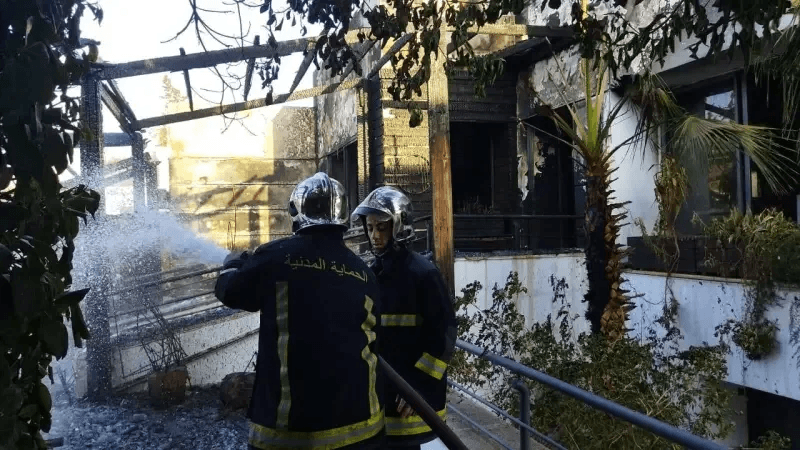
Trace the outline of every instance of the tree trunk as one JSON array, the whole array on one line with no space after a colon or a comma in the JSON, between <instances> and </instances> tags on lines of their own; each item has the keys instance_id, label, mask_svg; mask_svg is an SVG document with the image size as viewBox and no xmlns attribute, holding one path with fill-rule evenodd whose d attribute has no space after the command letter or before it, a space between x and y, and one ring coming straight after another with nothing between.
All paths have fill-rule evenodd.
<instances>
[{"instance_id":1,"label":"tree trunk","mask_svg":"<svg viewBox=\"0 0 800 450\"><path fill-rule=\"evenodd\" d=\"M589 287L584 299L588 303L586 317L590 323L592 333L602 332L609 340L614 341L624 336L626 329L625 323L629 309L627 291L622 289L622 262L625 252L617 243L622 221L627 215L624 211L614 215L614 209L621 209L626 203L613 203L613 192L610 188L611 181L610 177L615 169L610 169L610 162L606 160L593 163L587 160L587 196L585 225L587 241L585 252Z\"/></svg>"}]
</instances>

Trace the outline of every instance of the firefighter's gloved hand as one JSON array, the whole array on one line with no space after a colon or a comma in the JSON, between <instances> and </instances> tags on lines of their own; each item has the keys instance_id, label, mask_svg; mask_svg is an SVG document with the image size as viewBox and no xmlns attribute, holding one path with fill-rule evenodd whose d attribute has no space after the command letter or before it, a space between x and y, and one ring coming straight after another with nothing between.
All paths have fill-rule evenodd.
<instances>
[{"instance_id":1,"label":"firefighter's gloved hand","mask_svg":"<svg viewBox=\"0 0 800 450\"><path fill-rule=\"evenodd\" d=\"M249 257L251 255L246 251L241 252L232 252L228 254L223 262L223 269L236 269L240 268Z\"/></svg>"},{"instance_id":2,"label":"firefighter's gloved hand","mask_svg":"<svg viewBox=\"0 0 800 450\"><path fill-rule=\"evenodd\" d=\"M407 418L417 414L412 408L411 405L407 404L404 399L402 399L399 395L396 397L397 407L397 411L401 416L403 418Z\"/></svg>"}]
</instances>

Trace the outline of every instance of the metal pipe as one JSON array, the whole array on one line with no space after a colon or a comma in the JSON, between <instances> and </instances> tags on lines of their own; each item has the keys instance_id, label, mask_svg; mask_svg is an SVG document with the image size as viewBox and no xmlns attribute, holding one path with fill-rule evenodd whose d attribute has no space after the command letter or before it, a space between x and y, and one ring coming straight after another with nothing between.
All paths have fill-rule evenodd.
<instances>
[{"instance_id":1,"label":"metal pipe","mask_svg":"<svg viewBox=\"0 0 800 450\"><path fill-rule=\"evenodd\" d=\"M105 295L111 296L116 295L128 292L128 291L142 289L156 286L171 282L178 281L215 272L218 272L222 270L222 266L212 268L194 272L187 274L164 279L146 283L139 285L126 287Z\"/></svg>"},{"instance_id":2,"label":"metal pipe","mask_svg":"<svg viewBox=\"0 0 800 450\"><path fill-rule=\"evenodd\" d=\"M558 450L568 450L557 442L533 428L529 425L522 422L497 406L480 397L475 393L463 386L455 382L448 380L449 385L456 388L489 408L496 413L512 422L518 426L524 428L542 444Z\"/></svg>"},{"instance_id":3,"label":"metal pipe","mask_svg":"<svg viewBox=\"0 0 800 450\"><path fill-rule=\"evenodd\" d=\"M444 422L430 406L380 355L378 358L381 368L390 381L395 384L403 399L411 405L413 409L435 433L444 444L451 450L468 450L468 448L459 438Z\"/></svg>"},{"instance_id":4,"label":"metal pipe","mask_svg":"<svg viewBox=\"0 0 800 450\"><path fill-rule=\"evenodd\" d=\"M520 421L526 424L530 424L530 391L525 383L518 379L513 379L510 383L511 387L518 391L520 395ZM530 450L530 438L529 434L525 428L520 427L520 450Z\"/></svg>"},{"instance_id":5,"label":"metal pipe","mask_svg":"<svg viewBox=\"0 0 800 450\"><path fill-rule=\"evenodd\" d=\"M728 450L724 446L679 429L671 425L625 407L531 368L525 366L505 357L492 353L473 344L459 339L456 343L457 347L479 357L486 359L519 375L532 379L578 400L588 405L629 422L664 438L692 449Z\"/></svg>"},{"instance_id":6,"label":"metal pipe","mask_svg":"<svg viewBox=\"0 0 800 450\"><path fill-rule=\"evenodd\" d=\"M498 437L496 436L478 423L467 416L462 412L458 409L450 405L447 410L455 413L463 420L482 433L498 443L499 445L508 450L515 450L511 446Z\"/></svg>"}]
</instances>

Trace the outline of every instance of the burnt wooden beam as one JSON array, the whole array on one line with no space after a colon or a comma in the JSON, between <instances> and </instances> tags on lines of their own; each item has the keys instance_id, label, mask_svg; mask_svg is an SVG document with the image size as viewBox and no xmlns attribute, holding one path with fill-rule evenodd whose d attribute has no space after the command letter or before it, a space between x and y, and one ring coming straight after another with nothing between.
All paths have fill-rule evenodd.
<instances>
[{"instance_id":1,"label":"burnt wooden beam","mask_svg":"<svg viewBox=\"0 0 800 450\"><path fill-rule=\"evenodd\" d=\"M316 43L317 37L278 41L275 47L268 45L256 45L188 54L175 56L148 59L116 64L93 64L92 68L100 79L115 79L166 72L174 72L215 66L221 64L231 63L258 58L282 57L305 51L310 43ZM370 28L349 30L344 40L349 44L359 43L358 33L363 32L369 36Z\"/></svg>"},{"instance_id":2,"label":"burnt wooden beam","mask_svg":"<svg viewBox=\"0 0 800 450\"><path fill-rule=\"evenodd\" d=\"M109 89L115 101L118 105L122 112L128 119L131 123L135 124L137 119L130 105L125 98L115 80L106 80L104 83Z\"/></svg>"},{"instance_id":3,"label":"burnt wooden beam","mask_svg":"<svg viewBox=\"0 0 800 450\"><path fill-rule=\"evenodd\" d=\"M256 58L265 58L279 56L284 56L303 51L312 39L304 38L278 42L274 48L269 45L258 45L226 49L175 56L148 59L117 64L97 65L97 75L102 79L115 79L166 72L174 72L200 68L204 68Z\"/></svg>"},{"instance_id":4,"label":"burnt wooden beam","mask_svg":"<svg viewBox=\"0 0 800 450\"><path fill-rule=\"evenodd\" d=\"M183 74L186 87L187 95L189 103L190 110L192 111L194 110L193 103L193 98L191 86L190 82L190 78L188 69L183 70ZM186 55L184 48L180 47L180 55L185 57Z\"/></svg>"},{"instance_id":5,"label":"burnt wooden beam","mask_svg":"<svg viewBox=\"0 0 800 450\"><path fill-rule=\"evenodd\" d=\"M244 101L248 101L247 100L252 84L252 78L254 73L256 58L252 58L248 60L245 77L244 93L243 96ZM260 36L256 35L254 39L253 45L257 47L260 43Z\"/></svg>"},{"instance_id":6,"label":"burnt wooden beam","mask_svg":"<svg viewBox=\"0 0 800 450\"><path fill-rule=\"evenodd\" d=\"M102 102L103 102L115 118L124 132L129 134L134 132L136 128L136 119L130 107L124 99L112 79L111 82L105 81L99 82L99 88Z\"/></svg>"},{"instance_id":7,"label":"burnt wooden beam","mask_svg":"<svg viewBox=\"0 0 800 450\"><path fill-rule=\"evenodd\" d=\"M451 297L454 295L454 250L451 158L449 128L449 103L448 80L443 64L445 55L431 63L431 73L428 83L428 99L429 139L432 183L434 243L434 254L435 260L441 272ZM443 29L440 33L440 45L446 45L449 37Z\"/></svg>"},{"instance_id":8,"label":"burnt wooden beam","mask_svg":"<svg viewBox=\"0 0 800 450\"><path fill-rule=\"evenodd\" d=\"M131 136L133 141L132 150L133 196L134 212L142 212L147 209L146 192L146 163L144 149L144 140L140 132L136 132Z\"/></svg>"},{"instance_id":9,"label":"burnt wooden beam","mask_svg":"<svg viewBox=\"0 0 800 450\"><path fill-rule=\"evenodd\" d=\"M309 43L306 52L304 59L298 69L296 76L294 80L289 91L289 95L293 93L301 81L314 59L316 55L316 43ZM326 28L320 35L320 37L325 36L330 29Z\"/></svg>"},{"instance_id":10,"label":"burnt wooden beam","mask_svg":"<svg viewBox=\"0 0 800 450\"><path fill-rule=\"evenodd\" d=\"M468 33L491 35L522 36L535 37L547 37L551 38L564 37L571 37L575 34L571 27L560 27L538 26L519 24L486 24L482 26L474 26L467 29ZM448 32L455 31L455 27L445 27Z\"/></svg>"},{"instance_id":11,"label":"burnt wooden beam","mask_svg":"<svg viewBox=\"0 0 800 450\"><path fill-rule=\"evenodd\" d=\"M265 98L214 107L138 120L137 122L139 129L155 127L202 118L248 110L268 106L284 103L290 101L313 97L350 89L361 85L365 78L344 80L312 88L279 95L271 102L267 102ZM379 60L370 72L366 79L375 75L386 62L410 40L413 35L405 35L394 44L384 57ZM355 68L352 63L340 79L344 79ZM367 46L364 55L375 45L375 41L371 41Z\"/></svg>"},{"instance_id":12,"label":"burnt wooden beam","mask_svg":"<svg viewBox=\"0 0 800 450\"><path fill-rule=\"evenodd\" d=\"M264 98L231 104L223 105L187 112L178 113L139 120L138 122L140 129L155 127L202 118L248 110L268 106L284 103L290 101L313 97L339 91L350 89L359 85L362 83L362 79L353 79L348 81L334 83L303 90L297 91L290 95L288 93L277 96L272 102L268 102Z\"/></svg>"},{"instance_id":13,"label":"burnt wooden beam","mask_svg":"<svg viewBox=\"0 0 800 450\"><path fill-rule=\"evenodd\" d=\"M127 133L104 133L105 147L123 147L132 145L132 141L130 135Z\"/></svg>"},{"instance_id":14,"label":"burnt wooden beam","mask_svg":"<svg viewBox=\"0 0 800 450\"><path fill-rule=\"evenodd\" d=\"M114 100L113 95L108 89L104 83L100 82L99 86L101 101L108 109L117 121L121 129L126 133L131 133L134 131L130 122L123 113L118 103Z\"/></svg>"}]
</instances>

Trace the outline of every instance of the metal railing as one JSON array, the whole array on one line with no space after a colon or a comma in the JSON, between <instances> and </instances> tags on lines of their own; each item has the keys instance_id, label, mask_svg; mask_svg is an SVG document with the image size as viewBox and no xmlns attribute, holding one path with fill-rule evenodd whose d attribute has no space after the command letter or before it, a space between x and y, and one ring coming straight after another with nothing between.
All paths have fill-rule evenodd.
<instances>
[{"instance_id":1,"label":"metal railing","mask_svg":"<svg viewBox=\"0 0 800 450\"><path fill-rule=\"evenodd\" d=\"M582 227L577 223L585 217L581 215L535 215L513 214L454 214L454 247L456 251L465 252L509 251L556 251L580 247L582 243ZM410 245L413 249L420 252L433 250L433 218L429 215L414 219L416 236ZM362 229L355 227L345 235L345 240L362 256L367 253L367 238Z\"/></svg>"},{"instance_id":2,"label":"metal railing","mask_svg":"<svg viewBox=\"0 0 800 450\"><path fill-rule=\"evenodd\" d=\"M558 391L594 408L616 417L675 443L682 445L690 449L727 450L727 447L680 429L674 426L623 406L529 367L523 365L506 357L492 353L471 343L459 339L456 343L456 347L478 357L505 368L516 375L530 379ZM523 383L512 381L512 386L521 393L520 419L510 419L521 427L521 433L542 438L541 434L529 426L530 412L529 393L522 389ZM522 449L527 450L527 439L520 444ZM563 449L559 444L553 442L556 448ZM458 388L460 384L450 383ZM546 445L553 445L549 443L541 442ZM545 439L552 441L549 437Z\"/></svg>"}]
</instances>

